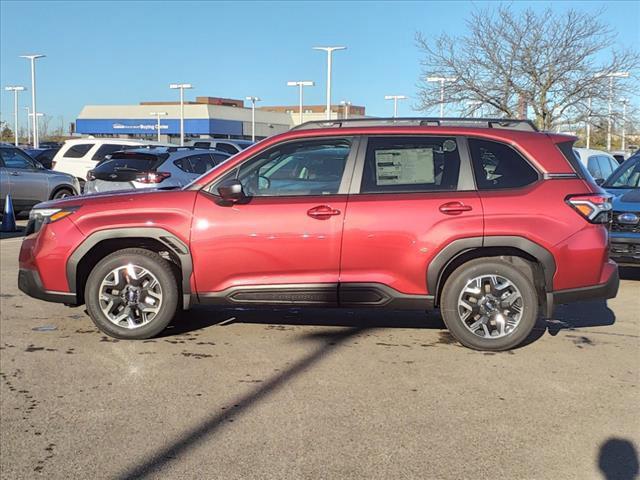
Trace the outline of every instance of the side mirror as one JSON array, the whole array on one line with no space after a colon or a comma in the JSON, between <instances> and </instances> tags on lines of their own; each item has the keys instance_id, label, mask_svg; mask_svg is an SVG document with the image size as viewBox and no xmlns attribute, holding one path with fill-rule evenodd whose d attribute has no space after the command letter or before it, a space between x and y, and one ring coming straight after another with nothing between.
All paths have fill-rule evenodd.
<instances>
[{"instance_id":1,"label":"side mirror","mask_svg":"<svg viewBox=\"0 0 640 480\"><path fill-rule=\"evenodd\" d=\"M595 178L595 183L599 186L601 186L605 181L605 179L601 178L597 178L596 180Z\"/></svg>"},{"instance_id":2,"label":"side mirror","mask_svg":"<svg viewBox=\"0 0 640 480\"><path fill-rule=\"evenodd\" d=\"M241 182L235 178L225 180L219 185L217 189L220 196L223 200L230 202L237 202L243 199L245 196L243 191Z\"/></svg>"}]
</instances>

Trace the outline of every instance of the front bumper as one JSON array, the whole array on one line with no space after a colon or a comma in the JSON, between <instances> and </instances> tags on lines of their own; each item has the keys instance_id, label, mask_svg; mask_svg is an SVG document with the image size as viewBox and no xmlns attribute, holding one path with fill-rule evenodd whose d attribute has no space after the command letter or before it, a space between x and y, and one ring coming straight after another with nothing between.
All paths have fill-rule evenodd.
<instances>
[{"instance_id":1,"label":"front bumper","mask_svg":"<svg viewBox=\"0 0 640 480\"><path fill-rule=\"evenodd\" d=\"M617 262L619 264L636 265L640 265L640 234L629 232L610 232L610 258Z\"/></svg>"},{"instance_id":2,"label":"front bumper","mask_svg":"<svg viewBox=\"0 0 640 480\"><path fill-rule=\"evenodd\" d=\"M619 279L618 266L612 262L608 262L611 266L611 272L606 282L601 284L585 287L573 289L559 290L547 293L546 297L547 303L546 314L547 318L552 316L555 305L575 302L580 301L602 299L608 299L616 297L619 287Z\"/></svg>"},{"instance_id":3,"label":"front bumper","mask_svg":"<svg viewBox=\"0 0 640 480\"><path fill-rule=\"evenodd\" d=\"M70 305L77 305L77 300L75 293L45 290L42 283L39 275L36 270L24 269L20 269L18 277L18 288L26 294L34 298L51 302L62 303Z\"/></svg>"}]
</instances>

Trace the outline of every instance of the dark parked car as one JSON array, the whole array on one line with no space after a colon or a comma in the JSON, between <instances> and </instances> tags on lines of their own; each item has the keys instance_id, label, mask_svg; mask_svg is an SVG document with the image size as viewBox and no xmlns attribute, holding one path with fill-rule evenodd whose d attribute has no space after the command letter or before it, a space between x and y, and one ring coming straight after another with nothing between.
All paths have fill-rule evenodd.
<instances>
[{"instance_id":1,"label":"dark parked car","mask_svg":"<svg viewBox=\"0 0 640 480\"><path fill-rule=\"evenodd\" d=\"M44 166L45 168L50 169L52 168L52 161L55 155L60 147L53 148L28 149L24 151Z\"/></svg>"},{"instance_id":2,"label":"dark parked car","mask_svg":"<svg viewBox=\"0 0 640 480\"><path fill-rule=\"evenodd\" d=\"M614 195L613 204L613 213L610 240L610 257L620 264L640 266L640 154L636 154L623 163L602 186L610 193Z\"/></svg>"}]
</instances>

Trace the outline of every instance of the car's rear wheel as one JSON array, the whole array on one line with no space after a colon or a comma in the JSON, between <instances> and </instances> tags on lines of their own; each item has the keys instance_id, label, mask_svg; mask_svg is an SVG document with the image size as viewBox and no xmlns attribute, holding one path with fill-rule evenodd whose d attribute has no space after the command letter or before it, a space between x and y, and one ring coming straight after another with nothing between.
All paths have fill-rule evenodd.
<instances>
[{"instance_id":1,"label":"car's rear wheel","mask_svg":"<svg viewBox=\"0 0 640 480\"><path fill-rule=\"evenodd\" d=\"M512 349L524 341L530 334L536 322L538 314L538 300L535 286L526 274L509 262L494 258L482 258L467 262L454 271L445 282L441 299L441 312L446 325L453 336L462 344L473 349L496 351Z\"/></svg>"},{"instance_id":2,"label":"car's rear wheel","mask_svg":"<svg viewBox=\"0 0 640 480\"><path fill-rule=\"evenodd\" d=\"M85 287L85 300L88 312L97 327L103 332L113 337L125 339L145 339L155 336L165 329L168 324L175 316L178 306L179 293L178 283L169 263L155 252L143 249L129 248L112 253L100 261L91 271Z\"/></svg>"}]
</instances>

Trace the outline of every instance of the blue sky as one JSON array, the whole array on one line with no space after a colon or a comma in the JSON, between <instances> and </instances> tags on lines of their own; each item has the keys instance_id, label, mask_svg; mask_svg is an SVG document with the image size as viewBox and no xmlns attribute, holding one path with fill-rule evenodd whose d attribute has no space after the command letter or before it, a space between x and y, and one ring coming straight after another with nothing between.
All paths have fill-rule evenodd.
<instances>
[{"instance_id":1,"label":"blue sky","mask_svg":"<svg viewBox=\"0 0 640 480\"><path fill-rule=\"evenodd\" d=\"M325 98L326 54L310 49L315 45L346 45L348 50L334 54L333 103L346 99L357 105L365 105L370 115L391 115L393 105L382 98L387 94L404 94L414 98L419 71L419 53L414 44L414 33L421 30L425 35L464 34L465 20L473 9L487 6L487 2L223 2L155 1L133 2L115 1L21 2L1 0L0 5L0 83L30 85L28 61L17 56L32 52L46 54L47 58L38 61L38 109L54 117L53 125L58 126L62 115L65 124L74 119L84 104L125 104L156 100L171 101L178 97L167 85L172 82L191 82L195 87L188 96L221 96L235 98L256 95L263 99L262 105L293 104L297 102L297 89L285 86L288 80L315 80L316 87L306 89L305 103L322 104ZM595 12L603 8L602 20L618 29L620 45L637 45L640 1L557 2L514 2L513 7L543 9L551 4L557 12L573 8ZM1 118L10 120L13 110L12 95L2 89ZM413 115L411 100L400 103L399 115ZM30 95L26 92L21 97L21 105L30 105Z\"/></svg>"}]
</instances>

